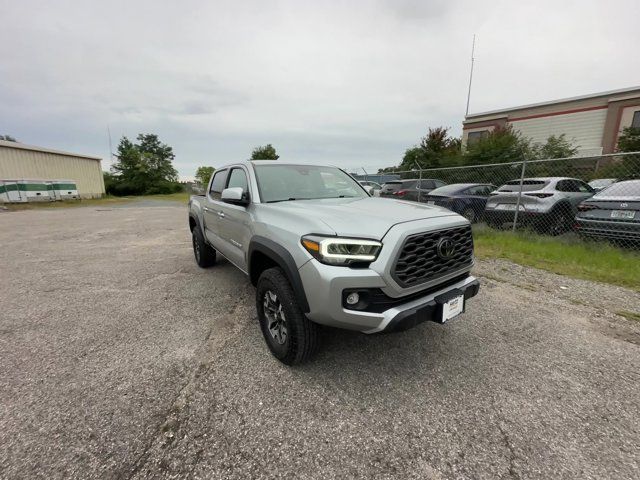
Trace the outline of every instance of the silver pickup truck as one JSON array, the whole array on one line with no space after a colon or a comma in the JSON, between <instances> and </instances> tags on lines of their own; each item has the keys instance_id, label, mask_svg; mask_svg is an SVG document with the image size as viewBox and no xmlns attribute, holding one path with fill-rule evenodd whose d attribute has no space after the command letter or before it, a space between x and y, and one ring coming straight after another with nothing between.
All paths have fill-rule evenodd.
<instances>
[{"instance_id":1,"label":"silver pickup truck","mask_svg":"<svg viewBox=\"0 0 640 480\"><path fill-rule=\"evenodd\" d=\"M309 358L317 346L318 324L372 333L403 330L427 320L443 323L464 311L467 300L478 293L480 283L469 274L474 263L472 231L468 221L461 216L443 208L397 200L371 197L359 183L339 168L285 163L278 161L245 161L219 168L212 176L205 195L191 197L189 204L189 221L196 263L203 268L213 265L219 253L246 274L256 289L257 316L266 342L275 357L286 364L299 363Z\"/></svg>"}]
</instances>

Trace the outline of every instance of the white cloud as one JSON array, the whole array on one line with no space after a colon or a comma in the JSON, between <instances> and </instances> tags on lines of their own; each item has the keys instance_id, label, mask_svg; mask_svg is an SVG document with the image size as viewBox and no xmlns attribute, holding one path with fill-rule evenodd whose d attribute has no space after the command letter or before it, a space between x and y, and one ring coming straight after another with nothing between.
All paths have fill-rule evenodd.
<instances>
[{"instance_id":1,"label":"white cloud","mask_svg":"<svg viewBox=\"0 0 640 480\"><path fill-rule=\"evenodd\" d=\"M458 135L465 106L471 36L479 35L471 107L473 112L635 85L640 75L640 64L634 60L640 39L635 19L640 18L638 2L433 2L402 1L320 2L160 2L12 2L4 5L0 44L4 45L0 73L0 132L12 134L27 143L108 156L107 124L115 139L124 134L134 138L140 132L155 132L176 151L176 165L183 176L192 175L198 165L217 165L248 156L255 145L273 143L283 158L370 168L398 164L404 149L417 142L428 126L448 125Z\"/></svg>"}]
</instances>

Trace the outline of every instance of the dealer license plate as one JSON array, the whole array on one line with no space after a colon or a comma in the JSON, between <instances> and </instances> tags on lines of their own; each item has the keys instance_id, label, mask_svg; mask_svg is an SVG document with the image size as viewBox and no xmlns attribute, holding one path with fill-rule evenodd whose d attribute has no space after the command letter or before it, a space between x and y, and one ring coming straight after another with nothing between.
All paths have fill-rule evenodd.
<instances>
[{"instance_id":1,"label":"dealer license plate","mask_svg":"<svg viewBox=\"0 0 640 480\"><path fill-rule=\"evenodd\" d=\"M610 213L611 218L632 219L634 218L636 212L635 211L623 210L614 210Z\"/></svg>"},{"instance_id":2,"label":"dealer license plate","mask_svg":"<svg viewBox=\"0 0 640 480\"><path fill-rule=\"evenodd\" d=\"M463 312L464 308L464 295L460 295L453 298L443 303L442 308L442 321L443 323L450 319L451 319Z\"/></svg>"}]
</instances>

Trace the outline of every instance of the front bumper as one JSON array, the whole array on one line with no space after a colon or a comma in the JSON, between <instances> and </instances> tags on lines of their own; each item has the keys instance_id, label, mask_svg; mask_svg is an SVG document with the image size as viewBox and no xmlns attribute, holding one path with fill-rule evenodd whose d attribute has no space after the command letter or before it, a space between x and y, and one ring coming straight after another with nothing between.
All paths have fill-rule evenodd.
<instances>
[{"instance_id":1,"label":"front bumper","mask_svg":"<svg viewBox=\"0 0 640 480\"><path fill-rule=\"evenodd\" d=\"M372 269L354 269L324 265L314 260L302 266L299 271L306 292L310 310L306 315L309 319L319 324L369 333L404 330L428 320L438 321L440 317L441 307L435 299L455 289L464 293L465 301L479 293L479 283L474 277L468 276L455 283L449 283L441 289L432 288L423 296L411 295L411 299L404 303L400 303L380 313L354 310L343 308L342 296L344 289L371 289L376 288L385 289L387 285L382 277ZM343 275L337 275L337 269L343 269ZM442 278L443 283L448 279Z\"/></svg>"}]
</instances>

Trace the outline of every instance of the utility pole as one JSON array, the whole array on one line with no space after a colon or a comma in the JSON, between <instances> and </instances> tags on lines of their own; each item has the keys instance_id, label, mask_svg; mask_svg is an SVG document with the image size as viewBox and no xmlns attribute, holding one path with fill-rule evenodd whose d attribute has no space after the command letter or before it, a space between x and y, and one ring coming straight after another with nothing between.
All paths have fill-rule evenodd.
<instances>
[{"instance_id":1,"label":"utility pole","mask_svg":"<svg viewBox=\"0 0 640 480\"><path fill-rule=\"evenodd\" d=\"M468 115L469 109L470 98L472 82L473 74L474 63L474 59L475 45L476 36L474 33L473 38L471 57L471 63L469 83L468 89L468 93L466 106L465 117Z\"/></svg>"},{"instance_id":2,"label":"utility pole","mask_svg":"<svg viewBox=\"0 0 640 480\"><path fill-rule=\"evenodd\" d=\"M107 125L108 134L109 146L109 151L110 155L109 158L109 162L112 163L113 157L112 141L110 129L109 125Z\"/></svg>"}]
</instances>

